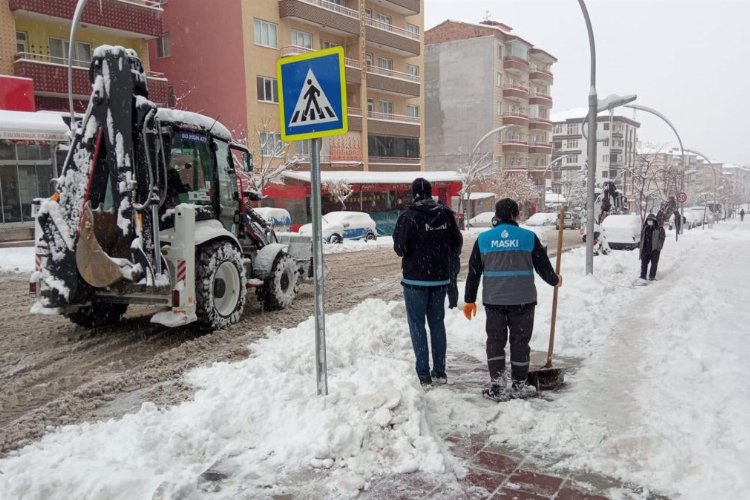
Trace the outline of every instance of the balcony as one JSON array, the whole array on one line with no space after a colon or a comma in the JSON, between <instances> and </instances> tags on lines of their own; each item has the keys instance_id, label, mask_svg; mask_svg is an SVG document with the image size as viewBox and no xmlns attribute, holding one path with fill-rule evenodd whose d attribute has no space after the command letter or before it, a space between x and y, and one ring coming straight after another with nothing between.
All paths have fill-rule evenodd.
<instances>
[{"instance_id":1,"label":"balcony","mask_svg":"<svg viewBox=\"0 0 750 500\"><path fill-rule=\"evenodd\" d=\"M537 117L530 117L528 126L529 130L537 130L552 131L552 123L548 119Z\"/></svg>"},{"instance_id":2,"label":"balcony","mask_svg":"<svg viewBox=\"0 0 750 500\"><path fill-rule=\"evenodd\" d=\"M508 111L508 112L503 113L503 125L517 125L522 127L526 127L529 123L529 119L526 113L516 112L512 112Z\"/></svg>"},{"instance_id":3,"label":"balcony","mask_svg":"<svg viewBox=\"0 0 750 500\"><path fill-rule=\"evenodd\" d=\"M394 114L368 111L368 134L406 137L419 137L420 133L420 118ZM362 110L358 108L348 108L349 128L350 131L362 131Z\"/></svg>"},{"instance_id":4,"label":"balcony","mask_svg":"<svg viewBox=\"0 0 750 500\"><path fill-rule=\"evenodd\" d=\"M528 73L529 69L529 64L527 60L515 57L509 56L504 58L504 69L511 71L511 72Z\"/></svg>"},{"instance_id":5,"label":"balcony","mask_svg":"<svg viewBox=\"0 0 750 500\"><path fill-rule=\"evenodd\" d=\"M384 0L384 2L388 8L401 14L406 16L411 15L418 14L420 11L420 0Z\"/></svg>"},{"instance_id":6,"label":"balcony","mask_svg":"<svg viewBox=\"0 0 750 500\"><path fill-rule=\"evenodd\" d=\"M366 29L366 38L367 44L378 48L404 56L409 56L420 55L420 34L409 31L403 28L384 23L372 18L365 19Z\"/></svg>"},{"instance_id":7,"label":"balcony","mask_svg":"<svg viewBox=\"0 0 750 500\"><path fill-rule=\"evenodd\" d=\"M162 33L162 23L163 11L158 1L149 0L98 0L87 3L83 11L81 21L84 24L138 34L147 37L159 37ZM67 20L72 20L78 0L8 0L9 10L13 12L24 12Z\"/></svg>"},{"instance_id":8,"label":"balcony","mask_svg":"<svg viewBox=\"0 0 750 500\"><path fill-rule=\"evenodd\" d=\"M531 80L543 82L551 84L553 81L553 75L550 71L540 68L532 68L529 73L529 79Z\"/></svg>"},{"instance_id":9,"label":"balcony","mask_svg":"<svg viewBox=\"0 0 750 500\"><path fill-rule=\"evenodd\" d=\"M533 143L529 144L528 152L531 154L551 154L552 150L552 143L543 143L539 142L537 143Z\"/></svg>"},{"instance_id":10,"label":"balcony","mask_svg":"<svg viewBox=\"0 0 750 500\"><path fill-rule=\"evenodd\" d=\"M529 91L528 87L516 84L506 84L503 88L503 98L509 98L520 99L524 100L528 98Z\"/></svg>"},{"instance_id":11,"label":"balcony","mask_svg":"<svg viewBox=\"0 0 750 500\"><path fill-rule=\"evenodd\" d=\"M279 0L279 15L281 19L295 19L305 23L315 25L326 31L342 36L359 35L359 12L326 0Z\"/></svg>"},{"instance_id":12,"label":"balcony","mask_svg":"<svg viewBox=\"0 0 750 500\"><path fill-rule=\"evenodd\" d=\"M537 93L530 96L529 99L529 105L539 105L547 107L552 107L552 100L551 96L543 94Z\"/></svg>"},{"instance_id":13,"label":"balcony","mask_svg":"<svg viewBox=\"0 0 750 500\"><path fill-rule=\"evenodd\" d=\"M67 97L68 92L67 81L67 60L36 54L18 53L14 65L14 72L15 76L30 78L34 80L35 94L40 94ZM89 77L89 62L81 61L73 61L73 95L81 98L88 99L92 89ZM161 106L166 105L169 83L162 73L146 72L150 100Z\"/></svg>"},{"instance_id":14,"label":"balcony","mask_svg":"<svg viewBox=\"0 0 750 500\"><path fill-rule=\"evenodd\" d=\"M528 142L523 140L517 139L504 139L502 143L502 153L528 153L529 149Z\"/></svg>"}]
</instances>

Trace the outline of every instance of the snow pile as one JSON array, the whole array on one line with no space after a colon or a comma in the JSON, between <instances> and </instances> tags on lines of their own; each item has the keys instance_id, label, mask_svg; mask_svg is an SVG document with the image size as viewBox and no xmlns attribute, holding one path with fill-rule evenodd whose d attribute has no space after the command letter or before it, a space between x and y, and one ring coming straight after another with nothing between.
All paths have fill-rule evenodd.
<instances>
[{"instance_id":1,"label":"snow pile","mask_svg":"<svg viewBox=\"0 0 750 500\"><path fill-rule=\"evenodd\" d=\"M491 439L525 450L542 450L557 470L586 470L610 475L667 495L688 498L743 498L750 489L750 431L745 423L750 405L747 331L750 318L749 266L739 264L750 248L750 225L725 223L710 231L689 231L676 243L670 238L664 247L657 281L644 288L631 286L639 271L638 252L618 251L595 259L595 276L584 277L583 248L564 254L556 341L557 365L567 356L581 359L578 372L568 374L566 390L538 399L497 404L484 400L474 391L461 391L449 385L425 393L418 387L403 303L368 299L348 312L326 317L329 397L315 397L314 324L311 318L295 328L268 333L267 338L252 345L253 357L239 362L217 364L192 371L186 378L199 388L193 401L161 410L149 404L120 420L65 427L0 462L0 490L11 497L44 498L53 490L60 497L150 498L156 491L161 498L201 496L199 475L208 469L227 477L221 483L220 498L263 496L299 491L288 486L317 484L326 499L354 495L375 475L417 471L437 474L448 482L465 475L467 465L452 456L440 437L449 432L492 432ZM473 355L484 368L484 312L482 306L476 319L467 322L458 308L447 312L449 379L458 356ZM537 280L539 294L533 348L546 350L552 288Z\"/></svg>"},{"instance_id":2,"label":"snow pile","mask_svg":"<svg viewBox=\"0 0 750 500\"><path fill-rule=\"evenodd\" d=\"M29 273L34 271L35 263L34 247L13 247L11 248L0 248L0 272L8 272Z\"/></svg>"}]
</instances>

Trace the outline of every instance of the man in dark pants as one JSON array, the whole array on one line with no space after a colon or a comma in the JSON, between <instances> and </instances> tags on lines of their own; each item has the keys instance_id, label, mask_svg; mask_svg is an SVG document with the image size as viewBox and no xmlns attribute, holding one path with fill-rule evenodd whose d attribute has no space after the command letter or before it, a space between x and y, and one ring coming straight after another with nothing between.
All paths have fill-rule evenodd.
<instances>
[{"instance_id":1,"label":"man in dark pants","mask_svg":"<svg viewBox=\"0 0 750 500\"><path fill-rule=\"evenodd\" d=\"M650 272L648 272L648 279L652 281L655 280L660 254L663 245L666 238L666 234L661 223L653 213L647 215L641 232L640 251L641 269L640 280L646 280L649 262L651 263Z\"/></svg>"},{"instance_id":2,"label":"man in dark pants","mask_svg":"<svg viewBox=\"0 0 750 500\"><path fill-rule=\"evenodd\" d=\"M423 388L430 387L433 381L444 385L447 381L445 369L446 343L446 333L444 324L446 295L451 279L451 256L459 254L463 241L453 213L449 208L433 200L430 183L422 178L416 178L412 184L413 204L399 217L393 234L394 250L402 259L403 278L402 283L408 322L416 363L416 371ZM425 318L429 325L432 350L433 368L430 372L427 333L425 327Z\"/></svg>"},{"instance_id":3,"label":"man in dark pants","mask_svg":"<svg viewBox=\"0 0 750 500\"><path fill-rule=\"evenodd\" d=\"M493 228L480 234L472 250L465 293L464 315L470 320L476 313L477 307L475 302L480 279L483 275L483 302L487 316L486 325L487 338L486 347L491 386L483 391L484 396L495 401L504 401L510 398L524 398L535 394L535 388L526 384L529 367L530 353L529 343L532 335L537 294L534 282L534 270L551 286L561 286L562 278L556 274L542 245L534 233L518 227L519 208L514 200L506 198L497 202L493 222ZM507 377L505 373L505 346L510 335L511 370L512 382L510 392L507 391Z\"/></svg>"}]
</instances>

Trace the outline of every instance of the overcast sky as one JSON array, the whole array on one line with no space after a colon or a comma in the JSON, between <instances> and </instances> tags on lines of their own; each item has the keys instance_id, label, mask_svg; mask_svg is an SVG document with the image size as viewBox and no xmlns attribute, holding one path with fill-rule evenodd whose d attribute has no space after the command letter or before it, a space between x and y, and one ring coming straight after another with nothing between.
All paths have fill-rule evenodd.
<instances>
[{"instance_id":1,"label":"overcast sky","mask_svg":"<svg viewBox=\"0 0 750 500\"><path fill-rule=\"evenodd\" d=\"M686 148L695 149L715 160L740 164L750 164L750 0L586 0L595 36L597 60L597 91L600 98L613 94L638 94L637 103L659 110L674 124ZM577 0L425 0L425 28L429 29L447 19L478 22L486 17L510 25L514 33L555 56L559 61L552 68L555 78L552 92L554 102L553 113L587 105L590 73L590 58L585 23ZM641 122L640 140L669 147L677 146L676 138L667 125L657 119L639 112L635 119ZM632 109L623 114L632 117Z\"/></svg>"}]
</instances>

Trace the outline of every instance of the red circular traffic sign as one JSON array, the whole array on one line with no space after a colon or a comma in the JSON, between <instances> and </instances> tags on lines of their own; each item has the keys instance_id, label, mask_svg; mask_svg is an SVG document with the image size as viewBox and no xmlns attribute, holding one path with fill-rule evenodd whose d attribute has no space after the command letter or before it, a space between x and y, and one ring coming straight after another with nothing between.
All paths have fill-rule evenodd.
<instances>
[{"instance_id":1,"label":"red circular traffic sign","mask_svg":"<svg viewBox=\"0 0 750 500\"><path fill-rule=\"evenodd\" d=\"M677 194L677 199L679 203L686 203L688 198L686 193L685 192L681 192Z\"/></svg>"}]
</instances>

